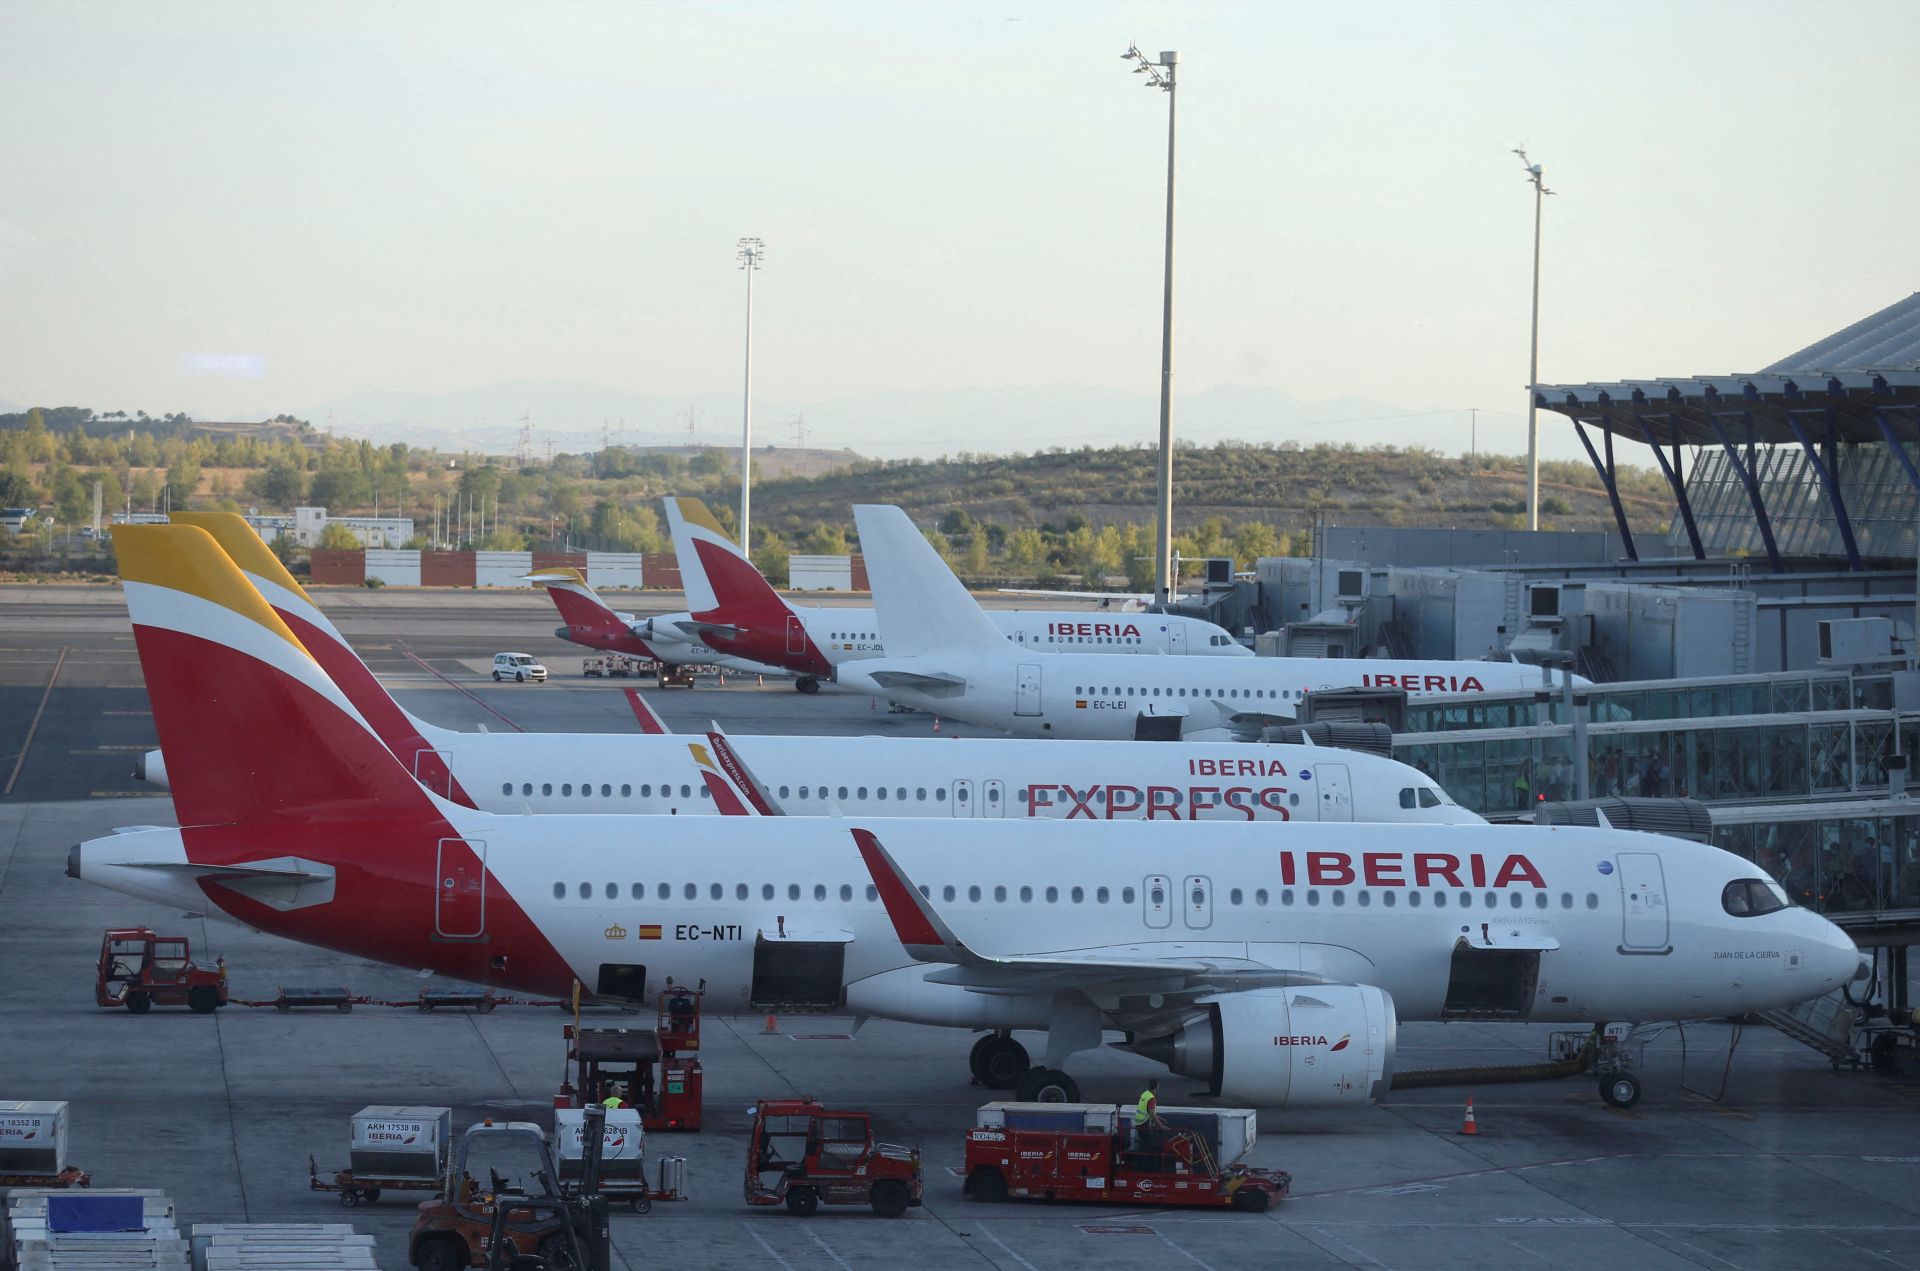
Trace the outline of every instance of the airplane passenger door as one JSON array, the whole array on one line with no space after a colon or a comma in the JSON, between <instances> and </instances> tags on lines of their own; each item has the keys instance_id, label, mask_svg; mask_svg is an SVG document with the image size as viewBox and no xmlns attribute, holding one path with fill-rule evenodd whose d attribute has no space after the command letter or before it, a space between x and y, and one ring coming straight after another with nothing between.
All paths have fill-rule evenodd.
<instances>
[{"instance_id":1,"label":"airplane passenger door","mask_svg":"<svg viewBox=\"0 0 1920 1271\"><path fill-rule=\"evenodd\" d=\"M486 872L484 843L444 837L438 843L435 918L435 935L443 940L477 940L484 937Z\"/></svg>"},{"instance_id":2,"label":"airplane passenger door","mask_svg":"<svg viewBox=\"0 0 1920 1271\"><path fill-rule=\"evenodd\" d=\"M962 779L952 782L950 802L950 815L954 817L969 818L975 815L973 799L973 781Z\"/></svg>"},{"instance_id":3,"label":"airplane passenger door","mask_svg":"<svg viewBox=\"0 0 1920 1271\"><path fill-rule=\"evenodd\" d=\"M1353 821L1353 805L1349 769L1345 764L1320 763L1313 768L1315 784L1319 787L1318 807L1320 820L1348 822Z\"/></svg>"},{"instance_id":4,"label":"airplane passenger door","mask_svg":"<svg viewBox=\"0 0 1920 1271\"><path fill-rule=\"evenodd\" d=\"M1167 647L1169 652L1176 654L1183 654L1187 652L1186 630L1183 625L1177 622L1167 624Z\"/></svg>"},{"instance_id":5,"label":"airplane passenger door","mask_svg":"<svg viewBox=\"0 0 1920 1271\"><path fill-rule=\"evenodd\" d=\"M1149 928L1163 929L1170 926L1172 914L1171 884L1168 875L1149 875L1143 880L1142 897L1144 921Z\"/></svg>"},{"instance_id":6,"label":"airplane passenger door","mask_svg":"<svg viewBox=\"0 0 1920 1271\"><path fill-rule=\"evenodd\" d=\"M1212 895L1210 879L1204 876L1188 876L1183 879L1181 892L1187 928L1199 930L1210 927L1212 919Z\"/></svg>"},{"instance_id":7,"label":"airplane passenger door","mask_svg":"<svg viewBox=\"0 0 1920 1271\"><path fill-rule=\"evenodd\" d=\"M1017 664L1015 715L1020 716L1038 716L1042 714L1041 701L1041 667L1036 664Z\"/></svg>"},{"instance_id":8,"label":"airplane passenger door","mask_svg":"<svg viewBox=\"0 0 1920 1271\"><path fill-rule=\"evenodd\" d=\"M1668 910L1666 905L1663 868L1659 854L1648 852L1621 852L1616 855L1623 910L1623 936L1620 953L1662 954L1671 952Z\"/></svg>"},{"instance_id":9,"label":"airplane passenger door","mask_svg":"<svg viewBox=\"0 0 1920 1271\"><path fill-rule=\"evenodd\" d=\"M452 798L452 777L449 753L422 747L415 752L413 773L420 784L441 797Z\"/></svg>"},{"instance_id":10,"label":"airplane passenger door","mask_svg":"<svg viewBox=\"0 0 1920 1271\"><path fill-rule=\"evenodd\" d=\"M988 818L1001 818L1005 816L1004 803L1004 786L1001 780L988 780L982 783L983 801L978 815Z\"/></svg>"},{"instance_id":11,"label":"airplane passenger door","mask_svg":"<svg viewBox=\"0 0 1920 1271\"><path fill-rule=\"evenodd\" d=\"M792 654L805 654L807 646L807 638L802 621L797 615L788 614L786 620L787 653Z\"/></svg>"}]
</instances>

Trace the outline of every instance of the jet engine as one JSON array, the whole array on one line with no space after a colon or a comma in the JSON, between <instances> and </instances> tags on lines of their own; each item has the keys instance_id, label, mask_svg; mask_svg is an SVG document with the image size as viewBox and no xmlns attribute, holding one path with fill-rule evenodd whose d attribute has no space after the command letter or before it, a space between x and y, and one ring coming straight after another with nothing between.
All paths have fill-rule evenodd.
<instances>
[{"instance_id":1,"label":"jet engine","mask_svg":"<svg viewBox=\"0 0 1920 1271\"><path fill-rule=\"evenodd\" d=\"M1391 1082L1397 1023L1391 996L1376 986L1347 984L1260 989L1203 998L1197 1004L1202 1011L1173 1033L1132 1042L1125 1049L1165 1064L1173 1073L1209 1082L1210 1094L1261 1106L1327 1106L1372 1104L1385 1094Z\"/></svg>"}]
</instances>

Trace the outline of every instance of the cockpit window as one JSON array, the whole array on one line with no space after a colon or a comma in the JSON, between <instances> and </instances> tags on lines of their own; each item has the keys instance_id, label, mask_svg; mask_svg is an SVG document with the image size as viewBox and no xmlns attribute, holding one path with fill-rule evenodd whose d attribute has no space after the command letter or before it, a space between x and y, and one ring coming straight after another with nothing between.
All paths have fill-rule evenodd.
<instances>
[{"instance_id":1,"label":"cockpit window","mask_svg":"<svg viewBox=\"0 0 1920 1271\"><path fill-rule=\"evenodd\" d=\"M1416 807L1416 794L1414 788L1408 787L1399 790L1399 806L1404 809L1412 809Z\"/></svg>"},{"instance_id":2,"label":"cockpit window","mask_svg":"<svg viewBox=\"0 0 1920 1271\"><path fill-rule=\"evenodd\" d=\"M1744 879L1729 882L1723 890L1722 902L1724 911L1733 916L1757 916L1775 912L1789 907L1790 902L1780 885L1770 880Z\"/></svg>"},{"instance_id":3,"label":"cockpit window","mask_svg":"<svg viewBox=\"0 0 1920 1271\"><path fill-rule=\"evenodd\" d=\"M1442 801L1437 792L1432 787L1421 787L1418 792L1420 805L1423 809L1440 806Z\"/></svg>"}]
</instances>

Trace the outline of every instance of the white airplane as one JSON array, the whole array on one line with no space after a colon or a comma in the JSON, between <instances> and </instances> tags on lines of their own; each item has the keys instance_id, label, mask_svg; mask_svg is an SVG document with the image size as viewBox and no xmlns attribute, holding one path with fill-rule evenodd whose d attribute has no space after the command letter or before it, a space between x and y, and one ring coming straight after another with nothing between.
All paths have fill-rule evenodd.
<instances>
[{"instance_id":1,"label":"white airplane","mask_svg":"<svg viewBox=\"0 0 1920 1271\"><path fill-rule=\"evenodd\" d=\"M766 779L788 814L1106 820L1480 822L1423 773L1389 758L1347 750L1285 745L1178 750L1103 743L1069 747L998 739L762 736L729 739L745 763ZM469 807L493 812L707 814L722 811L690 759L685 740L668 735L637 693L629 692L645 734L467 733L436 727L405 712L247 523L233 513L174 513L174 521L206 530L392 753L435 793ZM163 747L136 760L136 776L167 786L170 766Z\"/></svg>"},{"instance_id":2,"label":"white airplane","mask_svg":"<svg viewBox=\"0 0 1920 1271\"><path fill-rule=\"evenodd\" d=\"M582 646L654 660L670 665L714 665L745 674L788 675L782 667L747 661L704 645L697 636L698 624L687 611L642 620L630 613L616 611L603 600L576 568L562 566L539 569L526 576L525 580L545 587L564 623L553 631L556 637Z\"/></svg>"},{"instance_id":3,"label":"white airplane","mask_svg":"<svg viewBox=\"0 0 1920 1271\"><path fill-rule=\"evenodd\" d=\"M746 659L780 665L799 676L797 688L814 693L848 663L887 657L873 607L792 605L774 590L697 499L669 497L663 501L693 621L685 633L707 645ZM1162 614L1104 615L1082 610L1011 610L986 613L985 624L1016 648L1038 653L1181 654L1239 658L1253 655L1220 626L1202 620ZM942 573L951 573L930 547L928 552ZM656 620L648 631L658 634L666 620Z\"/></svg>"},{"instance_id":4,"label":"white airplane","mask_svg":"<svg viewBox=\"0 0 1920 1271\"><path fill-rule=\"evenodd\" d=\"M1372 686L1404 689L1411 695L1525 691L1543 686L1541 669L1510 662L1256 658L1241 660L1115 658L1096 652L1052 660L1036 658L998 638L998 631L903 513L893 506L863 505L854 509L889 657L840 667L840 681L904 705L1022 737L1068 739L1222 741L1258 736L1263 726L1293 722L1302 698L1317 689Z\"/></svg>"},{"instance_id":5,"label":"white airplane","mask_svg":"<svg viewBox=\"0 0 1920 1271\"><path fill-rule=\"evenodd\" d=\"M72 848L69 876L195 914L217 914L302 943L470 981L553 995L579 982L607 1001L653 1001L666 981L703 981L717 1011L813 1009L975 1030L974 1073L1027 1099L1078 1099L1067 1064L1117 1030L1127 1050L1160 1060L1224 1098L1260 1106L1366 1104L1390 1085L1398 1020L1496 1018L1577 1024L1716 1017L1780 1007L1822 994L1868 973L1850 938L1818 915L1794 907L1754 864L1709 846L1612 829L1408 825L1386 840L1372 827L1316 823L1275 847L1264 827L1203 822L1179 833L1128 822L1091 831L1066 822L1010 823L991 835L950 820L712 818L690 836L629 817L494 816L439 799L412 778L212 540L191 526L119 526L114 541L158 733L170 752L178 828L134 827ZM1045 1031L1044 1066L1033 1069L1011 1030Z\"/></svg>"}]
</instances>

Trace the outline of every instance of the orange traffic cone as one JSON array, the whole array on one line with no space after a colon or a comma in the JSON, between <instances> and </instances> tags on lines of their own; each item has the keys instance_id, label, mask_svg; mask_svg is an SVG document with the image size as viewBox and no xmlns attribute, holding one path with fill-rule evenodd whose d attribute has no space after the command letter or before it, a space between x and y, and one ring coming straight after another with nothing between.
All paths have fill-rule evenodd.
<instances>
[{"instance_id":1,"label":"orange traffic cone","mask_svg":"<svg viewBox=\"0 0 1920 1271\"><path fill-rule=\"evenodd\" d=\"M1469 1096L1466 1102L1463 1124L1459 1132L1460 1135L1473 1136L1478 1134L1477 1126L1474 1109L1473 1098Z\"/></svg>"},{"instance_id":2,"label":"orange traffic cone","mask_svg":"<svg viewBox=\"0 0 1920 1271\"><path fill-rule=\"evenodd\" d=\"M780 1032L775 1015L770 1013L765 1018L762 1031L763 1035L776 1035Z\"/></svg>"}]
</instances>

